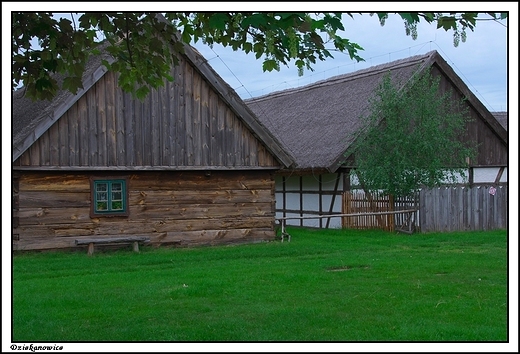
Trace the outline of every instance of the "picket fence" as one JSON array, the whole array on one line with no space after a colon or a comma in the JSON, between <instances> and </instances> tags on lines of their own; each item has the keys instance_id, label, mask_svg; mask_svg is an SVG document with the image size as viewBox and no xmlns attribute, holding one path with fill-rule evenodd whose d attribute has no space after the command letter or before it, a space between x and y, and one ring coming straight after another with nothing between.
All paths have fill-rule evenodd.
<instances>
[{"instance_id":1,"label":"picket fence","mask_svg":"<svg viewBox=\"0 0 520 354\"><path fill-rule=\"evenodd\" d=\"M366 214L361 216L345 216L342 221L342 227L346 228L365 229L376 228L389 231L393 231L406 223L411 216L412 220L416 217L407 212L383 215L366 215L371 213L390 212L396 212L416 209L417 205L412 198L397 198L379 193L373 193L366 195L363 190L353 190L344 193L344 200L343 212L350 215L357 214Z\"/></svg>"}]
</instances>

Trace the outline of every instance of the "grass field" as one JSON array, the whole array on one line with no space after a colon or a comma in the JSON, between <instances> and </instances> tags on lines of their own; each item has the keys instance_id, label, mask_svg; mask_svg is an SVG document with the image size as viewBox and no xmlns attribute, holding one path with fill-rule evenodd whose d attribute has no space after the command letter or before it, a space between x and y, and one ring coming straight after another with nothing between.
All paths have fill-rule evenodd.
<instances>
[{"instance_id":1,"label":"grass field","mask_svg":"<svg viewBox=\"0 0 520 354\"><path fill-rule=\"evenodd\" d=\"M12 340L24 342L111 341L356 341L508 341L507 254L507 231L398 235L379 231L318 230L290 229L291 242L272 242L248 245L198 248L142 248L140 254L127 250L98 252L89 258L85 252L26 253L13 255Z\"/></svg>"}]
</instances>

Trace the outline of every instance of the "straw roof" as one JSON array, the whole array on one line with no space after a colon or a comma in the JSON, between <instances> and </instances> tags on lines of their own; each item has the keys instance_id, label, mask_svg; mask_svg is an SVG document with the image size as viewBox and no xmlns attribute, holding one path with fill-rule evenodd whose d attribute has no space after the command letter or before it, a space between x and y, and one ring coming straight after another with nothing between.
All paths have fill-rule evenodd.
<instances>
[{"instance_id":1,"label":"straw roof","mask_svg":"<svg viewBox=\"0 0 520 354\"><path fill-rule=\"evenodd\" d=\"M508 130L508 112L504 112L503 111L499 112L492 112L493 115L504 128L504 129Z\"/></svg>"},{"instance_id":2,"label":"straw roof","mask_svg":"<svg viewBox=\"0 0 520 354\"><path fill-rule=\"evenodd\" d=\"M458 89L469 97L470 102L493 127L500 126L496 121L436 51L432 51L426 54L415 56L343 75L337 76L302 87L277 92L244 101L295 158L297 170L326 170L333 173L346 161L345 152L354 140L362 122L361 116L368 114L369 101L373 96L385 73L390 72L393 82L403 85L416 74L434 65L444 72Z\"/></svg>"}]
</instances>

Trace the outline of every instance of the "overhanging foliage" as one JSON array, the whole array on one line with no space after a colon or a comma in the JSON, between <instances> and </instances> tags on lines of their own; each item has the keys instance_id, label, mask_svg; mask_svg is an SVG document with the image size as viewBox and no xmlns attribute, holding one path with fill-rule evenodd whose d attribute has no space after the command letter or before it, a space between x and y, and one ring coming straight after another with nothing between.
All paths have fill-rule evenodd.
<instances>
[{"instance_id":1,"label":"overhanging foliage","mask_svg":"<svg viewBox=\"0 0 520 354\"><path fill-rule=\"evenodd\" d=\"M263 58L262 67L264 71L279 70L280 65L294 64L301 75L304 69L312 70L314 63L333 57L332 52L346 52L352 60L363 61L359 53L364 48L341 35L344 28L342 22L343 13L317 13L223 12L169 13L161 14L149 12L131 13L88 12L80 14L12 12L12 86L13 90L24 84L26 96L36 99L52 99L60 88L75 93L82 88L82 77L88 57L103 39L110 44L105 48L115 59L113 63L104 62L108 69L119 73L119 86L139 98L144 98L151 88L159 88L167 80L174 80L170 75L171 66L176 64L178 59L175 53L182 53L184 43L189 44L200 40L211 46L216 43L249 53L253 52L257 59ZM465 41L467 27L473 31L477 21L478 13L398 13L405 24L405 33L417 39L417 24L422 20L428 23L437 23L437 27L454 32L454 44L458 45L459 40ZM507 19L507 13L486 13L492 19ZM389 13L377 13L380 24L384 25ZM54 76L56 72L66 77L60 85ZM351 18L354 13L344 13Z\"/></svg>"}]
</instances>

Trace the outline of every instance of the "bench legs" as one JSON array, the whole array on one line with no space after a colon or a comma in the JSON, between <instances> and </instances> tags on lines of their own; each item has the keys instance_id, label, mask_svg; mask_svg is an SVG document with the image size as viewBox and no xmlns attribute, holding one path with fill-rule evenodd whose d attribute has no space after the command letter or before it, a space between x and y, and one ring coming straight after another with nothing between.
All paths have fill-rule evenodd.
<instances>
[{"instance_id":1,"label":"bench legs","mask_svg":"<svg viewBox=\"0 0 520 354\"><path fill-rule=\"evenodd\" d=\"M91 256L93 254L94 250L94 243L89 243L88 248L88 255Z\"/></svg>"}]
</instances>

